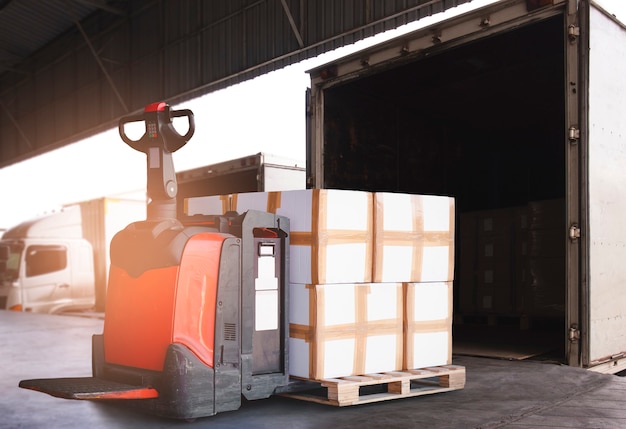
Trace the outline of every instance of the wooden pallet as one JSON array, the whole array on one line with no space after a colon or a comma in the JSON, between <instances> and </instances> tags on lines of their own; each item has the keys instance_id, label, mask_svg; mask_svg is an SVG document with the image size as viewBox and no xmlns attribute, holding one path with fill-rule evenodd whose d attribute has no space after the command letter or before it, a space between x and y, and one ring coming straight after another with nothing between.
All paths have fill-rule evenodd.
<instances>
[{"instance_id":1,"label":"wooden pallet","mask_svg":"<svg viewBox=\"0 0 626 429\"><path fill-rule=\"evenodd\" d=\"M465 367L454 365L441 366L358 376L349 376L331 379L325 379L321 381L322 389L317 392L306 392L288 393L283 396L324 404L342 407L431 394L461 389L465 387Z\"/></svg>"}]
</instances>

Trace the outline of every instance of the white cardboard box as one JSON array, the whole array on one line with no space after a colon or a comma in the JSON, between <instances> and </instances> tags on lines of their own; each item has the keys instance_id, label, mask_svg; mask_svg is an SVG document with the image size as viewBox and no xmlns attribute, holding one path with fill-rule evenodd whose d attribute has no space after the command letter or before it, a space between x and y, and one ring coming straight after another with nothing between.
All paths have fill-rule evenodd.
<instances>
[{"instance_id":1,"label":"white cardboard box","mask_svg":"<svg viewBox=\"0 0 626 429\"><path fill-rule=\"evenodd\" d=\"M290 221L290 281L294 283L311 284L352 283L366 283L371 281L373 253L373 231L372 227L373 207L373 193L360 191L308 189L276 192L262 192L235 194L232 197L231 209L241 213L251 209L265 211L288 217Z\"/></svg>"},{"instance_id":2,"label":"white cardboard box","mask_svg":"<svg viewBox=\"0 0 626 429\"><path fill-rule=\"evenodd\" d=\"M220 215L225 213L230 210L230 195L216 195L214 196L192 197L184 200L184 213L189 216L198 215Z\"/></svg>"},{"instance_id":3,"label":"white cardboard box","mask_svg":"<svg viewBox=\"0 0 626 429\"><path fill-rule=\"evenodd\" d=\"M452 281L454 274L454 248L455 212L454 199L450 197L379 192L374 194L374 239L373 282L417 282Z\"/></svg>"},{"instance_id":4,"label":"white cardboard box","mask_svg":"<svg viewBox=\"0 0 626 429\"><path fill-rule=\"evenodd\" d=\"M434 282L430 283L404 283L405 319L405 328L404 369L413 369L451 364L452 360L452 311L453 306L452 295L452 282Z\"/></svg>"},{"instance_id":5,"label":"white cardboard box","mask_svg":"<svg viewBox=\"0 0 626 429\"><path fill-rule=\"evenodd\" d=\"M291 283L290 288L290 328L289 349L290 375L307 379L322 379L353 375L401 370L403 363L403 287L401 283L393 284L345 284L311 285Z\"/></svg>"}]
</instances>

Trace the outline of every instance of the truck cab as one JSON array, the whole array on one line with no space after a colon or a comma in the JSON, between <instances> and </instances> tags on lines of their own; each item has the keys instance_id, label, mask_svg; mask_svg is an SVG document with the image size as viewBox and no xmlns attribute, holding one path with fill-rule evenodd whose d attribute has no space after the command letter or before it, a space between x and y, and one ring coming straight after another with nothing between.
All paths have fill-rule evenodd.
<instances>
[{"instance_id":1,"label":"truck cab","mask_svg":"<svg viewBox=\"0 0 626 429\"><path fill-rule=\"evenodd\" d=\"M87 310L95 305L93 249L90 243L82 237L67 232L74 228L69 227L75 215L71 211L58 213L21 224L5 233L0 243L0 308L17 311L24 311L48 313L55 313L71 310ZM58 237L49 236L55 231L65 231Z\"/></svg>"}]
</instances>

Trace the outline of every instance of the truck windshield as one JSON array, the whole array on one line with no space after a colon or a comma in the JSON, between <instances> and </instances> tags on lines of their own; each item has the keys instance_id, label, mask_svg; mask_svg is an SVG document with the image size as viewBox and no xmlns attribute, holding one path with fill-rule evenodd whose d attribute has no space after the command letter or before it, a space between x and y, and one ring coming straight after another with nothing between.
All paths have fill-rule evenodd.
<instances>
[{"instance_id":1,"label":"truck windshield","mask_svg":"<svg viewBox=\"0 0 626 429\"><path fill-rule=\"evenodd\" d=\"M0 281L11 281L16 280L19 272L20 258L24 246L20 243L0 243Z\"/></svg>"}]
</instances>

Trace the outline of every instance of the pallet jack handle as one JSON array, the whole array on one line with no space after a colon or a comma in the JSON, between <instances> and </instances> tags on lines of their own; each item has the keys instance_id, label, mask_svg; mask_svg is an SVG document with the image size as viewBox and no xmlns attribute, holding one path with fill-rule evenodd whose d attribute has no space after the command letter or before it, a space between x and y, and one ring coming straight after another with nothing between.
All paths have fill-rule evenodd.
<instances>
[{"instance_id":1,"label":"pallet jack handle","mask_svg":"<svg viewBox=\"0 0 626 429\"><path fill-rule=\"evenodd\" d=\"M176 218L176 197L178 189L175 170L173 164L172 153L183 147L190 139L195 131L194 114L189 110L171 110L169 105L163 101L146 105L143 114L124 116L119 121L118 128L122 140L132 148L147 155L147 192L149 200L147 214L147 219L163 219ZM145 131L142 137L137 140L130 139L125 132L125 125L132 122L141 122L145 122ZM189 128L183 136L174 128L172 120L177 117L187 117Z\"/></svg>"}]
</instances>

